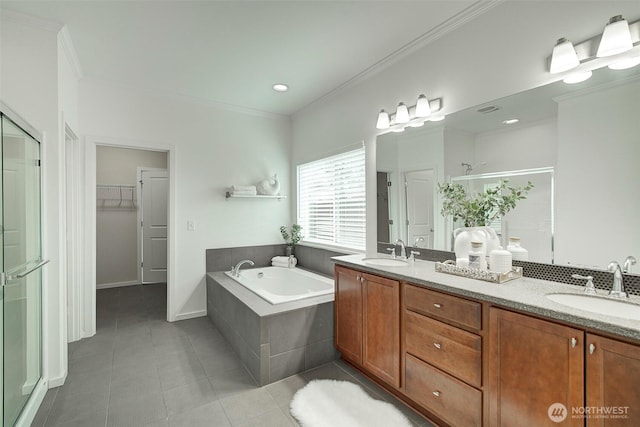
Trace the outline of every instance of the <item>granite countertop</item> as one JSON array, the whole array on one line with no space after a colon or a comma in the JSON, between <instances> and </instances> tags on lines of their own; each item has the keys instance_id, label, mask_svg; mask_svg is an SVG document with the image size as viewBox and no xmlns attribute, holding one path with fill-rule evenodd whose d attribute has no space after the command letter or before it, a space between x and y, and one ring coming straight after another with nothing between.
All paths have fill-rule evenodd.
<instances>
[{"instance_id":1,"label":"granite countertop","mask_svg":"<svg viewBox=\"0 0 640 427\"><path fill-rule=\"evenodd\" d=\"M397 267L384 267L367 264L363 259L366 255L357 254L331 258L339 265L356 268L361 271L383 276L473 299L483 301L552 319L562 321L576 326L604 332L635 340L640 341L640 321L600 314L574 308L551 301L545 295L551 293L567 293L584 294L584 287L524 277L500 284L492 283L443 273L435 272L435 262L418 260L407 266ZM640 297L632 296L626 301L637 305L640 312ZM606 296L606 292L598 289L598 295ZM389 257L385 255L376 255L376 257Z\"/></svg>"}]
</instances>

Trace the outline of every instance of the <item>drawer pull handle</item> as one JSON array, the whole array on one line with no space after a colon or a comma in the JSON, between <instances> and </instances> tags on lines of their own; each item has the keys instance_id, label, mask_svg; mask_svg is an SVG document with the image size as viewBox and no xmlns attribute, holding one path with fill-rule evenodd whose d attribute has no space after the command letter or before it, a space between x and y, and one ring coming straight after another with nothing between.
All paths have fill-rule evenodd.
<instances>
[{"instance_id":1,"label":"drawer pull handle","mask_svg":"<svg viewBox=\"0 0 640 427\"><path fill-rule=\"evenodd\" d=\"M435 348L440 349L441 349L441 344L436 342L433 343L433 344Z\"/></svg>"},{"instance_id":2,"label":"drawer pull handle","mask_svg":"<svg viewBox=\"0 0 640 427\"><path fill-rule=\"evenodd\" d=\"M443 306L439 303L434 303L433 306L438 309L441 309L442 307Z\"/></svg>"},{"instance_id":3,"label":"drawer pull handle","mask_svg":"<svg viewBox=\"0 0 640 427\"><path fill-rule=\"evenodd\" d=\"M589 346L589 354L593 354L595 351L596 347L592 342Z\"/></svg>"},{"instance_id":4,"label":"drawer pull handle","mask_svg":"<svg viewBox=\"0 0 640 427\"><path fill-rule=\"evenodd\" d=\"M571 347L574 348L576 347L577 343L577 339L573 337L572 337L570 341Z\"/></svg>"},{"instance_id":5,"label":"drawer pull handle","mask_svg":"<svg viewBox=\"0 0 640 427\"><path fill-rule=\"evenodd\" d=\"M434 391L433 390L432 394L437 397L440 397L440 393L441 395L440 391L436 391L438 390Z\"/></svg>"}]
</instances>

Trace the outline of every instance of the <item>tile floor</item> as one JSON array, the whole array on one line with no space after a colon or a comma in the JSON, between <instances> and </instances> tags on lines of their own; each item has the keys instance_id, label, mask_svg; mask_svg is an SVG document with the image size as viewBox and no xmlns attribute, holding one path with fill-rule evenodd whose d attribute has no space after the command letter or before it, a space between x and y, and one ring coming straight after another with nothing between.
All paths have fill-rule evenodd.
<instances>
[{"instance_id":1,"label":"tile floor","mask_svg":"<svg viewBox=\"0 0 640 427\"><path fill-rule=\"evenodd\" d=\"M186 426L190 427L219 426L298 426L288 409L293 394L312 379L326 378L347 380L361 385L372 397L389 401L403 411L415 426L431 426L427 421L401 404L393 397L342 362L337 361L260 388L242 365L229 345L207 317L170 323L165 321L166 288L163 284L99 290L97 294L97 332L96 336L69 344L69 373L65 385L48 391L32 426L98 427L113 426Z\"/></svg>"}]
</instances>

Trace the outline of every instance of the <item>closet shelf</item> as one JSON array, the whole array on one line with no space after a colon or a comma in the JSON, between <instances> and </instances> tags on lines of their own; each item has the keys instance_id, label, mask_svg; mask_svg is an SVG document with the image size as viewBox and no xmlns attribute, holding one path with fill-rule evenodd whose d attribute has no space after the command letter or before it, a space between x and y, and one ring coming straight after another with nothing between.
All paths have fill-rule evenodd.
<instances>
[{"instance_id":1,"label":"closet shelf","mask_svg":"<svg viewBox=\"0 0 640 427\"><path fill-rule=\"evenodd\" d=\"M277 200L286 199L286 196L282 195L235 195L228 191L226 193L226 199L234 199L232 198L239 199L273 199Z\"/></svg>"}]
</instances>

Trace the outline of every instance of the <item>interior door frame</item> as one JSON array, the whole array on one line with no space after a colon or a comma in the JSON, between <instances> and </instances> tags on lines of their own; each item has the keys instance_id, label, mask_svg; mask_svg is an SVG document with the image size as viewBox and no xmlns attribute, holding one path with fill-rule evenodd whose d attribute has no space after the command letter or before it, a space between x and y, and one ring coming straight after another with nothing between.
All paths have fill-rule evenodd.
<instances>
[{"instance_id":1,"label":"interior door frame","mask_svg":"<svg viewBox=\"0 0 640 427\"><path fill-rule=\"evenodd\" d=\"M137 279L138 283L143 284L142 279L143 279L141 263L143 258L142 253L142 229L141 225L142 219L142 209L139 208L143 206L142 189L142 171L166 171L169 176L169 172L168 168L137 167L136 176L136 202L138 207L137 212L137 222L136 226L137 234Z\"/></svg>"},{"instance_id":2,"label":"interior door frame","mask_svg":"<svg viewBox=\"0 0 640 427\"><path fill-rule=\"evenodd\" d=\"M175 297L176 293L176 274L174 266L176 257L176 228L175 224L176 212L176 181L175 177L176 163L176 149L174 145L120 138L93 136L85 136L86 148L86 171L85 175L86 191L86 197L85 212L88 219L86 223L87 256L86 257L85 282L93 299L91 310L92 336L96 332L96 306L95 302L96 290L96 218L97 214L96 191L96 146L101 146L167 152L167 169L169 176L169 180L167 256L167 321L176 321Z\"/></svg>"}]
</instances>

